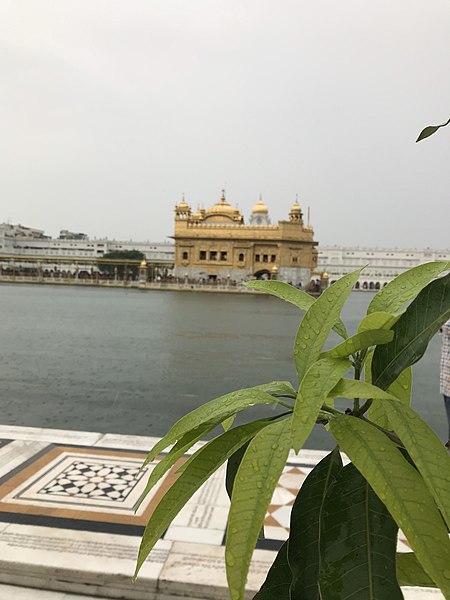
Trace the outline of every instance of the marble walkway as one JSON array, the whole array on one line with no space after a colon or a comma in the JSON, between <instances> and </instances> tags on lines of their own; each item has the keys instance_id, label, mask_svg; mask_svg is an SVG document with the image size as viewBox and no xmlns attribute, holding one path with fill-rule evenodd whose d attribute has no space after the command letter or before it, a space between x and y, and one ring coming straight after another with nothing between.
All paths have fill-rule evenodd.
<instances>
[{"instance_id":1,"label":"marble walkway","mask_svg":"<svg viewBox=\"0 0 450 600\"><path fill-rule=\"evenodd\" d=\"M11 600L67 600L100 598L134 600L176 600L184 597L193 600L228 600L224 563L224 539L229 501L224 486L224 468L220 469L191 499L159 541L143 567L136 583L131 583L140 538L145 525L157 502L174 480L175 468L169 471L135 513L134 507L145 485L148 473L157 463L150 463L146 473L139 476L140 465L157 438L6 426L0 426L0 598ZM298 488L324 452L303 450L298 456L291 455L278 484L265 520L265 540L260 541L254 555L248 583L248 599L252 597L263 581L277 550L288 534L290 511ZM439 600L444 597L434 589L404 589L407 600ZM400 536L398 544L399 551L410 550L406 540Z\"/></svg>"}]
</instances>

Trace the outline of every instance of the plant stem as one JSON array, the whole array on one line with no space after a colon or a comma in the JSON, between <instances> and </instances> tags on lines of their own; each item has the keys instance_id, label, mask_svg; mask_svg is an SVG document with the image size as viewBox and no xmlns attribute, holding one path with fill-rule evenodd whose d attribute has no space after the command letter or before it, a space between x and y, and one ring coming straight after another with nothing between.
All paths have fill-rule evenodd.
<instances>
[{"instance_id":1,"label":"plant stem","mask_svg":"<svg viewBox=\"0 0 450 600\"><path fill-rule=\"evenodd\" d=\"M277 403L291 410L292 412L294 409L294 405L291 405L290 403L280 400L280 398L277 398Z\"/></svg>"},{"instance_id":2,"label":"plant stem","mask_svg":"<svg viewBox=\"0 0 450 600\"><path fill-rule=\"evenodd\" d=\"M366 412L367 412L373 402L373 399L369 399L365 401L365 402L358 411L357 410L356 416L361 416Z\"/></svg>"},{"instance_id":3,"label":"plant stem","mask_svg":"<svg viewBox=\"0 0 450 600\"><path fill-rule=\"evenodd\" d=\"M361 360L359 354L355 363L354 367L355 373L355 380L360 380L361 374ZM353 409L353 414L355 414L356 415L359 411L360 407L359 402L359 398L355 398L354 400Z\"/></svg>"},{"instance_id":4,"label":"plant stem","mask_svg":"<svg viewBox=\"0 0 450 600\"><path fill-rule=\"evenodd\" d=\"M380 431L382 432L398 446L404 448L404 446L400 439L392 432L389 431L364 417L361 417L365 422L371 425L376 428Z\"/></svg>"},{"instance_id":5,"label":"plant stem","mask_svg":"<svg viewBox=\"0 0 450 600\"><path fill-rule=\"evenodd\" d=\"M335 415L339 415L343 414L342 412L332 407L331 407L324 403L321 408L322 411L330 413Z\"/></svg>"}]
</instances>

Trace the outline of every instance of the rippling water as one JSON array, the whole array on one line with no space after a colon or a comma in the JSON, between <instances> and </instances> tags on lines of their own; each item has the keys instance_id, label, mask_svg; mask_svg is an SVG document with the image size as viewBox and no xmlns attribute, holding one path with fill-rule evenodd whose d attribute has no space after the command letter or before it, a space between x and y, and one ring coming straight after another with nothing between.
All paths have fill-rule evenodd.
<instances>
[{"instance_id":1,"label":"rippling water","mask_svg":"<svg viewBox=\"0 0 450 600\"><path fill-rule=\"evenodd\" d=\"M274 298L265 296L170 292L7 284L0 286L0 357L1 423L10 424L146 435L162 435L175 420L201 403L232 390L278 379L296 381L292 359L292 347L299 320L297 309ZM446 433L446 420L438 385L440 342L437 335L430 345L427 355L414 369L413 405L444 440ZM342 314L350 332L354 331L371 298L372 294L354 292ZM331 447L327 432L317 427L306 445L313 448ZM266 414L267 409L252 409L255 416Z\"/></svg>"}]
</instances>

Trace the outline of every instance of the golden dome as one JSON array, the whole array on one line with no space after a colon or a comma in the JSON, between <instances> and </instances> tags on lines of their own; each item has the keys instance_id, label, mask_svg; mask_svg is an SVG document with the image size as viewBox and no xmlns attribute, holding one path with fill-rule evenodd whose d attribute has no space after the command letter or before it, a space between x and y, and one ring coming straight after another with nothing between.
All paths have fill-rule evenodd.
<instances>
[{"instance_id":1,"label":"golden dome","mask_svg":"<svg viewBox=\"0 0 450 600\"><path fill-rule=\"evenodd\" d=\"M207 211L208 214L229 214L231 215L236 213L236 209L227 202L225 198L225 193L222 189L222 194L219 202L212 205Z\"/></svg>"},{"instance_id":2,"label":"golden dome","mask_svg":"<svg viewBox=\"0 0 450 600\"><path fill-rule=\"evenodd\" d=\"M296 199L290 210L291 213L301 213L301 208L297 200Z\"/></svg>"},{"instance_id":3,"label":"golden dome","mask_svg":"<svg viewBox=\"0 0 450 600\"><path fill-rule=\"evenodd\" d=\"M184 194L183 193L181 202L178 203L175 208L177 209L175 210L190 210L190 206L186 202Z\"/></svg>"},{"instance_id":4,"label":"golden dome","mask_svg":"<svg viewBox=\"0 0 450 600\"><path fill-rule=\"evenodd\" d=\"M257 213L268 214L268 209L264 202L263 203L262 198L260 195L259 201L254 205L252 209L252 213Z\"/></svg>"},{"instance_id":5,"label":"golden dome","mask_svg":"<svg viewBox=\"0 0 450 600\"><path fill-rule=\"evenodd\" d=\"M144 259L143 259L140 264L140 268L147 268L147 261Z\"/></svg>"}]
</instances>

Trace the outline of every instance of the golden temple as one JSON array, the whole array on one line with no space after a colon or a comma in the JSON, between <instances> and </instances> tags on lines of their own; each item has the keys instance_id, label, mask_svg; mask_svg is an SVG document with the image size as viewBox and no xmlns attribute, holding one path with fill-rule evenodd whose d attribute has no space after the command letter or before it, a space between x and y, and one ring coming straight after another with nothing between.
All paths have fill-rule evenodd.
<instances>
[{"instance_id":1,"label":"golden temple","mask_svg":"<svg viewBox=\"0 0 450 600\"><path fill-rule=\"evenodd\" d=\"M244 221L244 217L238 208L234 207L226 200L224 190L220 199L207 210L203 208L194 213L184 197L175 207L175 276L197 282L231 281L238 283L254 278L263 279L276 279L306 288L317 265L317 244L312 227L304 224L302 210L296 199L289 212L287 220L281 220L274 224L270 221L268 209L262 198L253 206L248 225Z\"/></svg>"}]
</instances>

